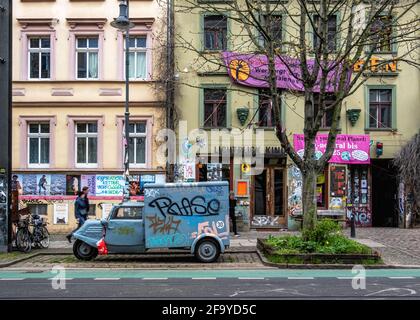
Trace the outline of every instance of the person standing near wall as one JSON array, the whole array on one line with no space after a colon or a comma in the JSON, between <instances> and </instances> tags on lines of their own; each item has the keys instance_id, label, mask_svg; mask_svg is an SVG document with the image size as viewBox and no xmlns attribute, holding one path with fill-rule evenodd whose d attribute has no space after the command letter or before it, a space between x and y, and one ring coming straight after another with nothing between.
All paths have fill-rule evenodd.
<instances>
[{"instance_id":1,"label":"person standing near wall","mask_svg":"<svg viewBox=\"0 0 420 320\"><path fill-rule=\"evenodd\" d=\"M232 221L232 226L235 237L239 237L239 235L237 232L237 228L235 210L237 202L235 195L233 191L231 191L229 195L230 195L229 200L229 214L230 218Z\"/></svg>"},{"instance_id":2,"label":"person standing near wall","mask_svg":"<svg viewBox=\"0 0 420 320\"><path fill-rule=\"evenodd\" d=\"M75 201L75 217L78 222L78 225L76 229L75 229L70 233L66 236L66 237L70 244L73 233L77 231L83 225L87 218L88 212L88 208L89 204L86 195L87 193L83 192L79 192L79 194Z\"/></svg>"}]
</instances>

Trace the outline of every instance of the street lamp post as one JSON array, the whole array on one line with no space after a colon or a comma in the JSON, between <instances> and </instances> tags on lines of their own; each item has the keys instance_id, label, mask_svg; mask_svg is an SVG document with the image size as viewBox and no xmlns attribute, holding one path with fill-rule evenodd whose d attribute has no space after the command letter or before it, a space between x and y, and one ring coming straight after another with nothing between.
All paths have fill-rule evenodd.
<instances>
[{"instance_id":1,"label":"street lamp post","mask_svg":"<svg viewBox=\"0 0 420 320\"><path fill-rule=\"evenodd\" d=\"M129 0L120 0L119 9L119 16L111 22L111 26L125 32L125 85L126 89L125 106L125 121L124 129L125 127L124 138L124 168L125 186L123 191L124 197L124 201L130 201L129 184L129 115L130 117L129 108L129 30L134 27L134 23L129 20Z\"/></svg>"}]
</instances>

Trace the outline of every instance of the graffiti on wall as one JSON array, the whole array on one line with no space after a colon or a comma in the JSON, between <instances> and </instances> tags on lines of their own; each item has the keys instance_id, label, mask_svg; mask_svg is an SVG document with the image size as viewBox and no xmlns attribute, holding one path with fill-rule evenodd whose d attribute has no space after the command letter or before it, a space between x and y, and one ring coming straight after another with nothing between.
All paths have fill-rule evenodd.
<instances>
[{"instance_id":1,"label":"graffiti on wall","mask_svg":"<svg viewBox=\"0 0 420 320\"><path fill-rule=\"evenodd\" d=\"M294 165L289 168L288 173L288 180L289 190L288 203L289 215L293 216L297 210L302 210L302 176L300 170Z\"/></svg>"},{"instance_id":2,"label":"graffiti on wall","mask_svg":"<svg viewBox=\"0 0 420 320\"><path fill-rule=\"evenodd\" d=\"M149 207L157 208L164 217L168 215L188 216L197 215L203 216L210 215L218 215L220 208L220 201L214 198L208 201L205 197L201 196L196 196L190 199L184 197L180 202L174 202L171 198L167 197L160 197L155 199L149 203Z\"/></svg>"},{"instance_id":3,"label":"graffiti on wall","mask_svg":"<svg viewBox=\"0 0 420 320\"><path fill-rule=\"evenodd\" d=\"M279 224L279 217L266 216L260 215L262 216L254 216L252 221L252 225L255 226L261 227L266 226L278 226Z\"/></svg>"},{"instance_id":4,"label":"graffiti on wall","mask_svg":"<svg viewBox=\"0 0 420 320\"><path fill-rule=\"evenodd\" d=\"M351 214L354 213L355 222L356 226L363 227L368 227L372 226L372 217L371 210L367 207L348 207L347 214L348 223L350 223L351 219Z\"/></svg>"}]
</instances>

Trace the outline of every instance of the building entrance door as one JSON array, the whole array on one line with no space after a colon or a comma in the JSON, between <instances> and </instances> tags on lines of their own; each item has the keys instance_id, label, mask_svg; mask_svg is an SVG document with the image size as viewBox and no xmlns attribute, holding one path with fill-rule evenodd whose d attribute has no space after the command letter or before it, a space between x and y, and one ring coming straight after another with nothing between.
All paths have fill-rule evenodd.
<instances>
[{"instance_id":1,"label":"building entrance door","mask_svg":"<svg viewBox=\"0 0 420 320\"><path fill-rule=\"evenodd\" d=\"M285 170L281 167L266 167L262 173L253 177L252 207L252 227L261 228L278 228L286 226L286 219L284 202L285 196L284 191L285 189L284 184L285 180L284 175Z\"/></svg>"}]
</instances>

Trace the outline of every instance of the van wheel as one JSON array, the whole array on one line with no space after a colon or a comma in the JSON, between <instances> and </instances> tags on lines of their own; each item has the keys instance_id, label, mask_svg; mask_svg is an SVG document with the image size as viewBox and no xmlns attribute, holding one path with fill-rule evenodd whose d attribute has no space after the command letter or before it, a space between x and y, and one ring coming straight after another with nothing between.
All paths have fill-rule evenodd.
<instances>
[{"instance_id":1,"label":"van wheel","mask_svg":"<svg viewBox=\"0 0 420 320\"><path fill-rule=\"evenodd\" d=\"M86 260L86 261L94 259L98 254L98 250L95 248L80 240L76 240L73 246L73 252L76 257L80 260Z\"/></svg>"},{"instance_id":2,"label":"van wheel","mask_svg":"<svg viewBox=\"0 0 420 320\"><path fill-rule=\"evenodd\" d=\"M220 248L218 243L211 239L202 239L197 245L195 249L195 257L200 261L205 263L209 263L213 262L217 260L220 254Z\"/></svg>"}]
</instances>

